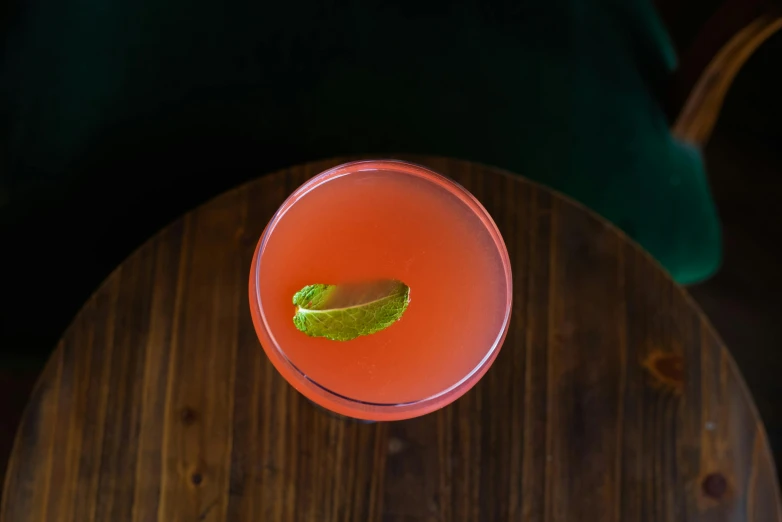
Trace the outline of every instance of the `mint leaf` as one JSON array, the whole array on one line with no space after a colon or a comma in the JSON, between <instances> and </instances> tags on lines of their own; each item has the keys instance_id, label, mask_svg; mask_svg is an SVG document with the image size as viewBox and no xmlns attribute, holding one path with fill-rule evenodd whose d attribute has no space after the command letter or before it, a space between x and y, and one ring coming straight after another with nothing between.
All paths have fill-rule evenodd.
<instances>
[{"instance_id":1,"label":"mint leaf","mask_svg":"<svg viewBox=\"0 0 782 522\"><path fill-rule=\"evenodd\" d=\"M398 280L381 280L372 282L337 285L318 284L306 286L294 295L293 304L297 306L293 321L297 329L310 336L326 338L339 341L348 341L360 336L372 334L388 327L401 318L409 303L410 288Z\"/></svg>"}]
</instances>

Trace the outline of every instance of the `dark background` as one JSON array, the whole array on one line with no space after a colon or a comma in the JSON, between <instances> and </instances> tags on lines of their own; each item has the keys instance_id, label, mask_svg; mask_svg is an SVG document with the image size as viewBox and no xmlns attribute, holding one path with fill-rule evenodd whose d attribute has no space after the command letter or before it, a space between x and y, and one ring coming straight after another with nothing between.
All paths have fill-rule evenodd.
<instances>
[{"instance_id":1,"label":"dark background","mask_svg":"<svg viewBox=\"0 0 782 522\"><path fill-rule=\"evenodd\" d=\"M149 236L183 212L241 182L263 173L252 171L253 158L245 156L253 137L250 132L240 140L220 141L220 128L205 136L202 143L176 142L176 129L197 125L201 115L172 111L170 121L158 126L160 136L169 136L167 152L149 150L142 156L131 155L133 144L124 143L121 136L104 135L94 149L104 150L105 157L91 157L88 164L73 165L75 171L105 172L104 181L92 186L90 193L69 190L68 186L53 188L33 175L24 183L22 200L35 204L17 205L0 213L1 301L4 329L0 334L0 467L4 467L19 418L35 378L68 322L108 273ZM731 89L714 135L704 151L711 184L724 229L724 265L714 278L689 289L719 331L739 365L754 396L779 461L782 454L782 407L775 398L782 396L782 307L779 297L782 293L782 254L779 247L782 200L782 67L782 34L775 35L749 60ZM719 24L708 25L723 2L699 0L684 3L658 0L658 7L685 66L697 69L698 59L691 51L702 40L704 31L727 30ZM39 311L34 317L15 315L15 303L2 297L12 285L22 285L30 275L63 281L59 294L27 296ZM114 196L123 191L138 199L139 208L155 209L154 213L135 212L109 230L99 228L101 209L111 209ZM152 167L158 168L193 172L192 182L150 189L131 182ZM65 217L69 228L91 223L96 235L74 240L51 236L68 233L55 223ZM673 79L670 88L661 92L661 100L673 118L681 103L681 89ZM296 159L296 150L269 151L266 164L284 167ZM19 4L9 1L0 3L0 30L6 28ZM57 259L77 259L79 274L58 272ZM198 177L219 165L222 169L219 178ZM0 207L8 201L7 187L0 183ZM120 165L112 158L122 155L131 159ZM0 147L9 147L7 138L0 135ZM323 144L323 157L335 155ZM29 321L24 327L14 328L16 321ZM30 209L48 208L43 215ZM10 258L9 249L21 254Z\"/></svg>"}]
</instances>

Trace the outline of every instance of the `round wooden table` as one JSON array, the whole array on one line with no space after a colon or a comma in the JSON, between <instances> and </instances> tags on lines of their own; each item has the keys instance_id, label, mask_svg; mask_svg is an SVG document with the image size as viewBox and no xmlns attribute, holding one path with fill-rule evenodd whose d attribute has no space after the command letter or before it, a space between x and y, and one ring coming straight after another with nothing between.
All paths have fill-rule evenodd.
<instances>
[{"instance_id":1,"label":"round wooden table","mask_svg":"<svg viewBox=\"0 0 782 522\"><path fill-rule=\"evenodd\" d=\"M410 158L456 179L478 197L497 221L511 254L515 284L513 320L503 350L484 380L449 408L414 420L393 423L365 424L332 416L302 398L274 371L256 339L248 308L246 287L252 251L268 219L291 191L308 178L346 158L300 166L266 176L212 200L164 229L128 258L95 293L68 328L37 384L16 439L3 494L1 522L46 521L448 521L485 520L596 521L782 521L778 483L764 428L733 360L701 312L648 255L607 223L567 199L499 170L462 161L433 158Z\"/></svg>"}]
</instances>

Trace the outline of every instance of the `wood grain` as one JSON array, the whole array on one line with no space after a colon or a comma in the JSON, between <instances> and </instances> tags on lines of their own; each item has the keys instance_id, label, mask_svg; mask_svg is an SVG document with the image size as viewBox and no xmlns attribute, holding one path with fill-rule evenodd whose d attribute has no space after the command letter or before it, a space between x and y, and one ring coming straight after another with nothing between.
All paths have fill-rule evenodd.
<instances>
[{"instance_id":1,"label":"wood grain","mask_svg":"<svg viewBox=\"0 0 782 522\"><path fill-rule=\"evenodd\" d=\"M732 359L692 300L648 256L615 229L576 204L522 179L491 168L449 159L412 158L460 181L483 202L503 232L514 268L514 316L504 348L486 378L454 405L419 419L393 423L365 424L332 416L303 399L276 373L258 344L249 315L245 287L254 245L277 206L302 181L346 159L318 162L269 175L216 198L164 229L125 261L85 305L63 337L39 381L22 422L8 470L0 513L1 522L48 521L475 521L777 521L782 520L778 484L762 423Z\"/></svg>"}]
</instances>

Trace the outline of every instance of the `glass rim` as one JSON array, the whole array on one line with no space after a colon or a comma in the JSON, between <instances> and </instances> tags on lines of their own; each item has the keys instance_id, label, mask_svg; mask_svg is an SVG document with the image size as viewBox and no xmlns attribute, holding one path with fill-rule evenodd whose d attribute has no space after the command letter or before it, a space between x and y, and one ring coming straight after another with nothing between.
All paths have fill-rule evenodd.
<instances>
[{"instance_id":1,"label":"glass rim","mask_svg":"<svg viewBox=\"0 0 782 522\"><path fill-rule=\"evenodd\" d=\"M389 159L352 161L330 168L306 181L289 195L268 222L257 245L251 266L249 294L254 326L267 356L286 381L309 399L322 407L345 416L366 420L398 420L416 417L446 406L468 391L482 377L498 354L507 333L511 315L513 293L511 268L507 248L496 224L482 204L467 190L455 181L425 167L404 161ZM480 220L491 236L502 262L505 277L506 305L502 324L493 342L476 366L454 384L432 396L404 403L376 403L348 397L331 390L311 379L291 361L272 333L266 317L260 292L260 278L263 253L270 237L280 220L302 197L323 184L354 173L382 170L415 176L435 184L448 191L469 207Z\"/></svg>"}]
</instances>

